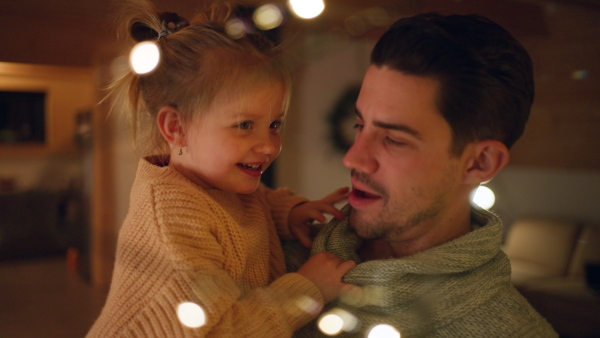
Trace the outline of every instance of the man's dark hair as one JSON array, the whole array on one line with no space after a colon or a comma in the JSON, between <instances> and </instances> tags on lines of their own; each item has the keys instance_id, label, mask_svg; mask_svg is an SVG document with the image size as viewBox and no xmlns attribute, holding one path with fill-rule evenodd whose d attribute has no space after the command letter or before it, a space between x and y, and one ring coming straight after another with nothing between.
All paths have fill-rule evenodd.
<instances>
[{"instance_id":1,"label":"man's dark hair","mask_svg":"<svg viewBox=\"0 0 600 338\"><path fill-rule=\"evenodd\" d=\"M483 17L474 15L443 15L432 12L398 20L384 34L375 46L371 56L371 64L380 67L385 66L405 74L432 78L441 82L436 106L451 127L453 135L452 151L453 155L460 155L468 143L480 140L490 139L502 141L509 149L522 134L529 115L534 96L533 69L531 60L527 52L511 34L497 24Z\"/></svg>"}]
</instances>

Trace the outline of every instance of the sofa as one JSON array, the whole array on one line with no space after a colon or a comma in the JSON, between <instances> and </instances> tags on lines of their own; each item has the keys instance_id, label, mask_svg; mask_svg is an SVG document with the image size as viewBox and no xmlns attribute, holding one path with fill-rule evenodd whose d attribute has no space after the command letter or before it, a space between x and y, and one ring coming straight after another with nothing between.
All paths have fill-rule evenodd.
<instances>
[{"instance_id":1,"label":"sofa","mask_svg":"<svg viewBox=\"0 0 600 338\"><path fill-rule=\"evenodd\" d=\"M511 262L513 284L538 312L548 320L561 337L600 337L600 292L597 282L600 265L600 224L588 223L575 220L533 216L517 218L508 228L504 249Z\"/></svg>"}]
</instances>

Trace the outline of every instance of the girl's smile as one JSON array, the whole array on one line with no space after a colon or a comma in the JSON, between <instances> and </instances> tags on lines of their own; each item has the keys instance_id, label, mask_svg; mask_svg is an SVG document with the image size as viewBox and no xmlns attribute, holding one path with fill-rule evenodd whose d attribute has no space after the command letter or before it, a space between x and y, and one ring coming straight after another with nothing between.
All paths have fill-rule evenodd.
<instances>
[{"instance_id":1,"label":"girl's smile","mask_svg":"<svg viewBox=\"0 0 600 338\"><path fill-rule=\"evenodd\" d=\"M256 177L260 177L261 175L264 171L262 168L264 163L252 164L239 163L238 165L242 171L249 175L249 176Z\"/></svg>"}]
</instances>

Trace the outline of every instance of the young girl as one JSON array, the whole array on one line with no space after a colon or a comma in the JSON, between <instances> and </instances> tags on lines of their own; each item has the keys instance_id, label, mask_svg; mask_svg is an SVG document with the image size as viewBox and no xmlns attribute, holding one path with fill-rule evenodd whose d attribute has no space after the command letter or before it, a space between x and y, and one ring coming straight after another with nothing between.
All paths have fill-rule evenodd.
<instances>
[{"instance_id":1,"label":"young girl","mask_svg":"<svg viewBox=\"0 0 600 338\"><path fill-rule=\"evenodd\" d=\"M127 93L134 131L149 130L155 155L141 159L130 197L130 210L120 232L112 284L105 307L89 333L88 337L186 337L199 336L232 337L286 337L315 317L324 303L335 299L343 286L342 278L355 264L328 254L315 256L295 273L285 273L284 259L278 235L291 240L292 234L309 246L307 223L313 219L323 221L323 212L341 216L332 204L345 198L347 191L339 190L319 201L309 202L286 189L270 190L259 184L260 175L278 155L281 147L280 132L290 94L289 80L270 43L256 34L235 40L229 37L223 28L230 13L225 9L214 7L189 22L173 13L160 13L144 0L128 0L126 28L135 41L153 40L158 44L162 59L157 69L148 75L129 74L114 85ZM190 324L178 315L179 304L194 303L197 311ZM149 117L150 126L142 125L144 115Z\"/></svg>"}]
</instances>

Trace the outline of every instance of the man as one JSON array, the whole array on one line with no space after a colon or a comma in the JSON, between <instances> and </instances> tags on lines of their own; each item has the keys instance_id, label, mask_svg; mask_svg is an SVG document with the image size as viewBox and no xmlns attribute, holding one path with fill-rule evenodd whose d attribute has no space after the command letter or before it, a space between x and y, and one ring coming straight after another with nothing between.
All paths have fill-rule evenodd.
<instances>
[{"instance_id":1,"label":"man","mask_svg":"<svg viewBox=\"0 0 600 338\"><path fill-rule=\"evenodd\" d=\"M351 170L353 189L349 197L349 205L343 210L347 217L341 221L333 220L315 239L312 254L328 251L359 264L345 276L344 282L357 286L338 301L330 305L319 321L310 324L296 334L312 336L324 333L365 337L380 330L391 330L405 337L494 337L557 337L552 328L510 284L510 262L501 249L502 227L500 219L491 213L471 206L469 195L478 185L491 179L509 162L509 149L523 133L534 95L532 65L528 53L505 29L482 17L455 15L421 14L399 20L383 35L374 48L356 105L357 131L355 142L343 159L344 165Z\"/></svg>"}]
</instances>

